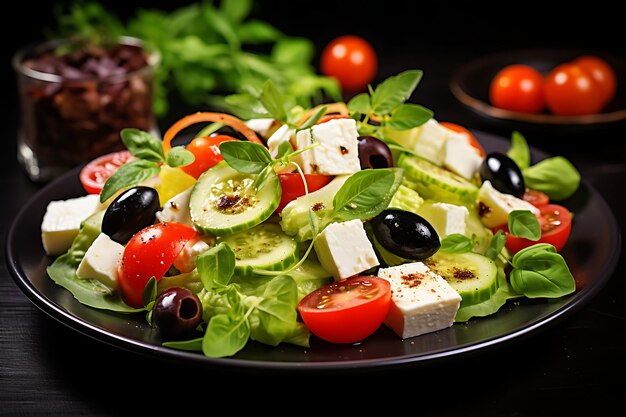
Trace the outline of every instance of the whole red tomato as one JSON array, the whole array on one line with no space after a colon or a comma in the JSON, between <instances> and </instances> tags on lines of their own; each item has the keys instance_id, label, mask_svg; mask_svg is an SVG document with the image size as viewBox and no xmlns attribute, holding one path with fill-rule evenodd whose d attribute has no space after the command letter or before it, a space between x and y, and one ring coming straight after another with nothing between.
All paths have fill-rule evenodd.
<instances>
[{"instance_id":1,"label":"whole red tomato","mask_svg":"<svg viewBox=\"0 0 626 417\"><path fill-rule=\"evenodd\" d=\"M529 113L534 114L542 112L545 107L544 88L544 80L542 74L535 69L527 65L519 64L514 64L501 69L492 80L490 85L489 96L492 105L502 109L524 113Z\"/></svg>"},{"instance_id":2,"label":"whole red tomato","mask_svg":"<svg viewBox=\"0 0 626 417\"><path fill-rule=\"evenodd\" d=\"M352 35L345 35L337 38L333 40L326 46L321 55L321 72L325 75L336 78L344 91L350 93L364 90L376 75L378 64L376 52L369 42L364 39L364 38Z\"/></svg>"},{"instance_id":3,"label":"whole red tomato","mask_svg":"<svg viewBox=\"0 0 626 417\"><path fill-rule=\"evenodd\" d=\"M604 104L610 102L613 98L616 92L617 84L617 78L615 72L609 63L605 60L596 56L582 56L573 61L574 63L589 72L599 86L603 99Z\"/></svg>"},{"instance_id":4,"label":"whole red tomato","mask_svg":"<svg viewBox=\"0 0 626 417\"><path fill-rule=\"evenodd\" d=\"M564 63L553 69L549 74L546 80L545 90L547 107L553 114L567 116L574 116L592 114L600 112L605 102L605 96L601 87L591 74L578 64L572 63Z\"/></svg>"}]
</instances>

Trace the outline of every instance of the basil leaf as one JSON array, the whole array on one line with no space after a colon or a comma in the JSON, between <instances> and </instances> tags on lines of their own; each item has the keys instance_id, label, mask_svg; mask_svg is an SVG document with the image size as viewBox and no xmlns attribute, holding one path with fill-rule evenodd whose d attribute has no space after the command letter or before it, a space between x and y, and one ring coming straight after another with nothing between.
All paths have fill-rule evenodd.
<instances>
[{"instance_id":1,"label":"basil leaf","mask_svg":"<svg viewBox=\"0 0 626 417\"><path fill-rule=\"evenodd\" d=\"M494 235L491 240L490 244L485 253L485 256L493 260L496 260L504 247L506 242L506 235L502 230L498 230Z\"/></svg>"},{"instance_id":2,"label":"basil leaf","mask_svg":"<svg viewBox=\"0 0 626 417\"><path fill-rule=\"evenodd\" d=\"M274 61L279 64L286 65L308 65L314 54L314 46L310 40L303 38L284 38L277 42L272 49L271 54Z\"/></svg>"},{"instance_id":3,"label":"basil leaf","mask_svg":"<svg viewBox=\"0 0 626 417\"><path fill-rule=\"evenodd\" d=\"M399 186L404 172L399 168L387 168L385 169L374 169L358 171L350 176L338 191L333 200L333 209L331 217L339 221L345 221L355 219L365 220L375 216L388 207L390 201Z\"/></svg>"},{"instance_id":4,"label":"basil leaf","mask_svg":"<svg viewBox=\"0 0 626 417\"><path fill-rule=\"evenodd\" d=\"M269 164L262 170L254 180L253 185L257 191L263 188L265 184L268 180L273 179L277 182L279 181L273 165Z\"/></svg>"},{"instance_id":5,"label":"basil leaf","mask_svg":"<svg viewBox=\"0 0 626 417\"><path fill-rule=\"evenodd\" d=\"M222 242L199 255L196 259L196 266L202 283L206 291L226 286L229 282L234 272L236 259L233 251L226 243Z\"/></svg>"},{"instance_id":6,"label":"basil leaf","mask_svg":"<svg viewBox=\"0 0 626 417\"><path fill-rule=\"evenodd\" d=\"M528 145L523 135L517 131L513 131L511 138L511 147L507 152L507 156L513 160L522 171L530 166L530 153Z\"/></svg>"},{"instance_id":7,"label":"basil leaf","mask_svg":"<svg viewBox=\"0 0 626 417\"><path fill-rule=\"evenodd\" d=\"M251 94L243 94L232 94L225 97L225 102L230 108L232 110L243 118L247 119L256 118L266 118L271 116L261 102L260 99Z\"/></svg>"},{"instance_id":8,"label":"basil leaf","mask_svg":"<svg viewBox=\"0 0 626 417\"><path fill-rule=\"evenodd\" d=\"M250 13L252 6L252 0L222 0L220 3L220 9L222 12L231 23L236 24L242 22Z\"/></svg>"},{"instance_id":9,"label":"basil leaf","mask_svg":"<svg viewBox=\"0 0 626 417\"><path fill-rule=\"evenodd\" d=\"M273 346L277 345L293 332L296 326L297 312L296 308L298 300L298 293L295 281L289 276L281 275L274 278L268 283L263 295L263 300L256 305L250 316L250 337L254 340Z\"/></svg>"},{"instance_id":10,"label":"basil leaf","mask_svg":"<svg viewBox=\"0 0 626 417\"><path fill-rule=\"evenodd\" d=\"M232 356L243 348L246 344L250 335L250 328L249 323L245 315L237 316L233 316L230 314L219 314L212 317L209 322L203 338L202 347L203 353L208 357L221 357Z\"/></svg>"},{"instance_id":11,"label":"basil leaf","mask_svg":"<svg viewBox=\"0 0 626 417\"><path fill-rule=\"evenodd\" d=\"M103 203L116 193L118 191L124 188L136 185L148 179L153 177L159 173L160 168L156 163L140 159L138 159L126 163L120 166L109 179L105 183L100 194L100 202Z\"/></svg>"},{"instance_id":12,"label":"basil leaf","mask_svg":"<svg viewBox=\"0 0 626 417\"><path fill-rule=\"evenodd\" d=\"M238 171L251 174L259 174L272 162L272 158L268 150L263 146L257 143L241 141L226 141L219 144L220 153L229 166Z\"/></svg>"},{"instance_id":13,"label":"basil leaf","mask_svg":"<svg viewBox=\"0 0 626 417\"><path fill-rule=\"evenodd\" d=\"M264 84L259 99L265 108L273 118L286 123L288 120L285 108L285 99L271 80L267 80Z\"/></svg>"},{"instance_id":14,"label":"basil leaf","mask_svg":"<svg viewBox=\"0 0 626 417\"><path fill-rule=\"evenodd\" d=\"M167 341L162 343L163 346L168 347L175 349L189 351L202 351L202 347L203 339L202 337L183 341Z\"/></svg>"},{"instance_id":15,"label":"basil leaf","mask_svg":"<svg viewBox=\"0 0 626 417\"><path fill-rule=\"evenodd\" d=\"M420 105L414 104L405 104L407 103L399 105L392 114L390 119L387 121L387 125L394 130L408 130L422 125L432 118L434 114L432 111Z\"/></svg>"},{"instance_id":16,"label":"basil leaf","mask_svg":"<svg viewBox=\"0 0 626 417\"><path fill-rule=\"evenodd\" d=\"M329 108L327 106L323 106L314 113L303 125L299 127L296 131L305 130L310 128L317 123L326 112Z\"/></svg>"},{"instance_id":17,"label":"basil leaf","mask_svg":"<svg viewBox=\"0 0 626 417\"><path fill-rule=\"evenodd\" d=\"M132 155L140 159L155 162L164 162L164 156L162 146L162 141L156 138L147 132L133 128L124 128L120 133L123 142Z\"/></svg>"},{"instance_id":18,"label":"basil leaf","mask_svg":"<svg viewBox=\"0 0 626 417\"><path fill-rule=\"evenodd\" d=\"M545 159L536 164L525 169L522 172L525 181L525 185L529 188L544 192L553 200L563 200L569 198L578 188L580 184L580 174L574 166L566 158L559 156Z\"/></svg>"},{"instance_id":19,"label":"basil leaf","mask_svg":"<svg viewBox=\"0 0 626 417\"><path fill-rule=\"evenodd\" d=\"M509 277L512 288L518 293L530 298L544 297L549 298L557 298L575 292L575 281L568 267L563 258L551 244L537 244L521 250L513 256L511 263L514 268L511 272Z\"/></svg>"},{"instance_id":20,"label":"basil leaf","mask_svg":"<svg viewBox=\"0 0 626 417\"><path fill-rule=\"evenodd\" d=\"M157 283L156 279L153 275L148 281L142 292L142 302L145 307L147 307L154 302L157 296Z\"/></svg>"},{"instance_id":21,"label":"basil leaf","mask_svg":"<svg viewBox=\"0 0 626 417\"><path fill-rule=\"evenodd\" d=\"M277 154L277 159L280 159L289 155L293 153L294 152L293 147L292 147L290 142L288 140L280 143L278 147Z\"/></svg>"},{"instance_id":22,"label":"basil leaf","mask_svg":"<svg viewBox=\"0 0 626 417\"><path fill-rule=\"evenodd\" d=\"M369 114L371 110L370 100L370 96L366 93L360 93L352 98L348 103L347 106L350 112L353 113Z\"/></svg>"},{"instance_id":23,"label":"basil leaf","mask_svg":"<svg viewBox=\"0 0 626 417\"><path fill-rule=\"evenodd\" d=\"M377 86L372 94L371 101L372 112L378 116L383 116L390 113L401 104L405 102L411 95L417 86L423 75L423 71L419 70L407 70L395 76L391 76Z\"/></svg>"},{"instance_id":24,"label":"basil leaf","mask_svg":"<svg viewBox=\"0 0 626 417\"><path fill-rule=\"evenodd\" d=\"M508 227L511 234L515 236L535 241L539 240L541 236L541 228L537 218L530 210L512 210L508 216Z\"/></svg>"},{"instance_id":25,"label":"basil leaf","mask_svg":"<svg viewBox=\"0 0 626 417\"><path fill-rule=\"evenodd\" d=\"M470 252L473 248L475 243L472 239L465 236L461 234L455 233L456 234L451 234L442 239L441 244L440 250L449 253L463 253Z\"/></svg>"},{"instance_id":26,"label":"basil leaf","mask_svg":"<svg viewBox=\"0 0 626 417\"><path fill-rule=\"evenodd\" d=\"M195 157L193 153L189 151L182 146L176 146L169 151L166 156L166 164L172 167L177 167L189 165L195 161Z\"/></svg>"},{"instance_id":27,"label":"basil leaf","mask_svg":"<svg viewBox=\"0 0 626 417\"><path fill-rule=\"evenodd\" d=\"M242 43L259 44L275 41L284 35L280 31L270 24L260 20L250 20L240 24L235 28L237 35Z\"/></svg>"}]
</instances>

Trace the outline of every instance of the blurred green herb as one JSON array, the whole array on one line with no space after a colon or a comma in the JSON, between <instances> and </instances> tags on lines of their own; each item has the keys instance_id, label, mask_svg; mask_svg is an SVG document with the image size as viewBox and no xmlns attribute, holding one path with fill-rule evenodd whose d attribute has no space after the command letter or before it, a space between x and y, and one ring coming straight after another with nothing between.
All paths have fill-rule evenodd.
<instances>
[{"instance_id":1,"label":"blurred green herb","mask_svg":"<svg viewBox=\"0 0 626 417\"><path fill-rule=\"evenodd\" d=\"M148 48L157 50L162 57L156 76L155 113L162 116L167 110L167 95L175 92L188 105L204 104L228 110L232 107L223 99L226 94L248 93L261 91L266 80L272 80L278 89L286 95L298 98L298 104L306 108L323 101L341 99L341 91L335 79L316 74L311 62L314 54L314 46L308 39L287 36L267 22L250 18L253 0L222 0L217 5L210 1L200 2L179 8L170 12L151 9L141 9L125 23L97 2L80 2L58 12L58 29L51 35L57 37L72 37L88 42L104 43L125 34L142 39Z\"/></svg>"}]
</instances>

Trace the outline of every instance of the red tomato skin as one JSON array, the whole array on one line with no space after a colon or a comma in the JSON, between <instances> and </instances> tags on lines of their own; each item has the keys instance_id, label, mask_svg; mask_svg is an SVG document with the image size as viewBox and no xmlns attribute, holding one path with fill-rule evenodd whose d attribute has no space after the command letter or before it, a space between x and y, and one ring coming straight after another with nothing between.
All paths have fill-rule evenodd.
<instances>
[{"instance_id":1,"label":"red tomato skin","mask_svg":"<svg viewBox=\"0 0 626 417\"><path fill-rule=\"evenodd\" d=\"M535 69L527 65L519 64L514 64L506 67L498 72L491 82L489 92L490 102L496 107L517 112L535 114L542 112L545 108L544 85L544 79L541 73Z\"/></svg>"},{"instance_id":2,"label":"red tomato skin","mask_svg":"<svg viewBox=\"0 0 626 417\"><path fill-rule=\"evenodd\" d=\"M199 234L194 229L184 224L172 222L154 224L143 229L135 234L126 245L118 269L118 281L124 302L134 308L143 308L142 292L150 278L154 276L158 282L169 269L178 255L182 250L187 241Z\"/></svg>"},{"instance_id":3,"label":"red tomato skin","mask_svg":"<svg viewBox=\"0 0 626 417\"><path fill-rule=\"evenodd\" d=\"M554 204L549 204L540 207L541 213L538 218L542 229L542 235L538 241L534 241L514 236L510 234L506 225L502 229L506 235L506 246L512 255L527 247L540 243L547 243L553 245L558 253L564 247L571 233L571 228L572 216L568 209L562 206ZM550 227L546 217L555 212L559 213L558 217L562 224L551 230L544 230Z\"/></svg>"},{"instance_id":4,"label":"red tomato skin","mask_svg":"<svg viewBox=\"0 0 626 417\"><path fill-rule=\"evenodd\" d=\"M85 165L81 170L79 176L82 185L86 192L90 194L99 194L105 182L120 166L129 161L135 159L128 150L124 150L106 154L94 159Z\"/></svg>"},{"instance_id":5,"label":"red tomato skin","mask_svg":"<svg viewBox=\"0 0 626 417\"><path fill-rule=\"evenodd\" d=\"M342 119L347 119L351 118L347 115L337 114L328 114L323 116L316 122L316 126L317 125L327 122L331 120Z\"/></svg>"},{"instance_id":6,"label":"red tomato skin","mask_svg":"<svg viewBox=\"0 0 626 417\"><path fill-rule=\"evenodd\" d=\"M535 190L529 189L527 188L522 198L524 200L530 203L536 207L542 207L549 204L549 196L542 192Z\"/></svg>"},{"instance_id":7,"label":"red tomato skin","mask_svg":"<svg viewBox=\"0 0 626 417\"><path fill-rule=\"evenodd\" d=\"M589 73L597 82L601 91L602 99L604 104L608 103L615 97L617 86L617 77L615 71L609 63L603 59L596 56L581 56L574 60L573 63L579 66Z\"/></svg>"},{"instance_id":8,"label":"red tomato skin","mask_svg":"<svg viewBox=\"0 0 626 417\"><path fill-rule=\"evenodd\" d=\"M555 115L570 116L575 116L600 113L604 104L601 88L591 74L584 70L581 66L570 63L566 63L558 66L551 71L546 80L545 92L547 108Z\"/></svg>"},{"instance_id":9,"label":"red tomato skin","mask_svg":"<svg viewBox=\"0 0 626 417\"><path fill-rule=\"evenodd\" d=\"M186 149L193 153L195 157L194 163L180 167L184 172L197 179L201 174L218 163L223 159L219 150L219 144L226 141L237 140L229 135L214 135L216 136L200 137L194 139L187 145Z\"/></svg>"},{"instance_id":10,"label":"red tomato skin","mask_svg":"<svg viewBox=\"0 0 626 417\"><path fill-rule=\"evenodd\" d=\"M333 40L326 46L322 52L320 62L321 72L325 75L333 77L337 79L343 90L350 93L364 90L367 86L374 78L377 72L378 62L376 53L373 47L362 37L351 35L341 36Z\"/></svg>"},{"instance_id":11,"label":"red tomato skin","mask_svg":"<svg viewBox=\"0 0 626 417\"><path fill-rule=\"evenodd\" d=\"M469 144L473 147L478 151L480 156L484 158L486 154L485 150L472 133L466 128L457 124L449 122L440 122L440 126L441 125L455 132L465 134L469 140Z\"/></svg>"},{"instance_id":12,"label":"red tomato skin","mask_svg":"<svg viewBox=\"0 0 626 417\"><path fill-rule=\"evenodd\" d=\"M355 276L342 281L330 283L304 297L298 305L298 310L305 324L314 335L330 343L343 344L348 344L360 342L375 332L383 322L389 311L391 304L391 291L389 282L379 277L365 276ZM363 280L368 280L375 283L379 290L375 297L359 304L344 307L340 309L324 309L316 307L322 295L328 294L329 287L337 288L341 285L346 285Z\"/></svg>"},{"instance_id":13,"label":"red tomato skin","mask_svg":"<svg viewBox=\"0 0 626 417\"><path fill-rule=\"evenodd\" d=\"M301 196L305 195L304 183L299 173L280 173L279 178L282 189L281 199L276 212L280 214L285 206L290 202ZM318 190L328 184L334 177L332 176L317 174L304 174L308 190L309 193Z\"/></svg>"}]
</instances>

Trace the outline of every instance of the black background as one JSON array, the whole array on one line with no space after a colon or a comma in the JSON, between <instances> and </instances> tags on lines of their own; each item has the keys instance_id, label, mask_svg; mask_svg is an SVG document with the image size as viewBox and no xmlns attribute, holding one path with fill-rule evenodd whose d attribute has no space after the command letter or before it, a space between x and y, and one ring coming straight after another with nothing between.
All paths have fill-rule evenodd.
<instances>
[{"instance_id":1,"label":"black background","mask_svg":"<svg viewBox=\"0 0 626 417\"><path fill-rule=\"evenodd\" d=\"M621 406L623 376L617 372L624 364L626 324L622 276L626 272L623 259L607 288L588 307L554 328L501 349L449 364L394 372L376 372L366 375L312 375L234 374L194 369L125 352L90 339L62 325L38 311L15 286L4 268L0 282L0 415L118 415L130 410L158 411L199 409L204 415L216 415L221 405L233 412L330 413L344 408L351 412L379 408L390 414L511 416L568 415L589 410L604 416L611 406ZM606 0L580 3L561 1L339 1L268 0L255 3L253 15L272 23L287 34L308 37L316 43L318 55L324 45L336 36L355 33L369 39L379 56L378 81L407 68L422 68L426 75L411 100L433 109L438 119L455 121L469 127L509 136L510 130L488 124L462 107L449 92L447 81L460 64L487 53L534 47L580 48L625 56L623 18ZM12 216L39 186L25 181L15 162L15 137L19 114L10 57L19 47L45 38L41 29L54 27L53 3L13 2L13 12L4 12L3 79L2 172L0 187L11 192L11 200L2 207L2 247ZM570 158L619 215L624 215L623 193L626 186L626 158L623 153L626 130L623 125L604 132L555 136L536 133L526 135L529 143ZM137 7L173 9L191 1L116 1L103 4L126 19ZM195 109L176 109L159 121L164 128L175 114ZM623 235L625 223L618 215ZM9 20L17 24L9 31Z\"/></svg>"}]
</instances>

